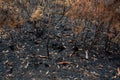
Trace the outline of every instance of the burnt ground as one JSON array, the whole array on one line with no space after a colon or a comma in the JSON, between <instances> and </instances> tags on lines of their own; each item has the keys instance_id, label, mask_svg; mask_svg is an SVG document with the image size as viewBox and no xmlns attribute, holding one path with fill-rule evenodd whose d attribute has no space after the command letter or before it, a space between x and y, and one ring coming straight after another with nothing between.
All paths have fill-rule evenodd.
<instances>
[{"instance_id":1,"label":"burnt ground","mask_svg":"<svg viewBox=\"0 0 120 80\"><path fill-rule=\"evenodd\" d=\"M70 22L66 23L66 22L55 27L46 28L46 26L45 25L41 27L34 27L33 23L27 22L27 23L19 28L15 28L15 29L7 27L5 27L1 33L0 38L0 80L120 80L120 78L118 74L117 68L120 67L120 49L119 51L120 46L109 41L106 46L106 41L103 34L99 35L96 39L98 40L96 42L95 37L95 33L96 29L94 25L90 25L90 23L87 23L88 27L79 35L74 35L72 31L71 26L64 26L63 24L67 25ZM87 28L91 29L91 32L86 30ZM88 56L85 55L88 53ZM100 38L99 40L97 39Z\"/></svg>"}]
</instances>

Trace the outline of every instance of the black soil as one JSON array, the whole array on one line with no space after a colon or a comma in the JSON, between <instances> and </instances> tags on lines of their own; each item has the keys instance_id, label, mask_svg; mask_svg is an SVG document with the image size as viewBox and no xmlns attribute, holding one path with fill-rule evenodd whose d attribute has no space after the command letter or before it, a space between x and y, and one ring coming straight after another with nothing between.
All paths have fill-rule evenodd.
<instances>
[{"instance_id":1,"label":"black soil","mask_svg":"<svg viewBox=\"0 0 120 80\"><path fill-rule=\"evenodd\" d=\"M106 43L106 39L103 34L100 34L98 38L94 38L96 29L94 25L89 25L90 23L87 24L90 29L92 30L91 32L84 29L84 30L81 34L77 35L73 34L71 26L58 25L58 27L52 27L48 28L45 26L40 27L36 27L35 28L34 23L26 22L26 24L18 28L12 29L14 28L7 28L5 27L0 36L0 80L120 80L120 78L118 74L117 68L120 67L120 46L108 40ZM88 56L85 55L88 53ZM68 24L62 23L66 25Z\"/></svg>"}]
</instances>

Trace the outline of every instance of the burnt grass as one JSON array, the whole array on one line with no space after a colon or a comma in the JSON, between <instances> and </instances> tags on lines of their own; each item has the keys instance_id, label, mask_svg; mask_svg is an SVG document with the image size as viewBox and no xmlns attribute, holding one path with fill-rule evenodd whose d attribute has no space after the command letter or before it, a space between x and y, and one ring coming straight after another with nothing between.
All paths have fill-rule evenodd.
<instances>
[{"instance_id":1,"label":"burnt grass","mask_svg":"<svg viewBox=\"0 0 120 80\"><path fill-rule=\"evenodd\" d=\"M101 32L98 34L95 33L97 30L96 26L91 24L90 21L86 22L86 27L82 33L75 35L72 31L72 27L69 25L71 24L68 20L64 19L63 22L61 22L55 26L57 24L53 23L52 24L55 27L50 27L48 28L43 24L47 22L45 21L39 21L44 25L36 27L35 27L33 22L27 22L23 25L18 28L14 28L5 27L3 32L1 33L0 38L0 80L120 80L120 78L117 74L117 68L120 67L120 46L117 44L113 43L105 37L105 35ZM88 58L86 58L86 53L88 53ZM89 28L91 31L86 30ZM105 29L102 30L105 31Z\"/></svg>"}]
</instances>

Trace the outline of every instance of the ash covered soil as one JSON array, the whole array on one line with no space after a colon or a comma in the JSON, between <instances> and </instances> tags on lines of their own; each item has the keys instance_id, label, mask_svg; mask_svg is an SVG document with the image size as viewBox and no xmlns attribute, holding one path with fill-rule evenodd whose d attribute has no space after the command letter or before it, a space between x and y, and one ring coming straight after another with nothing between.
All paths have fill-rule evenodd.
<instances>
[{"instance_id":1,"label":"ash covered soil","mask_svg":"<svg viewBox=\"0 0 120 80\"><path fill-rule=\"evenodd\" d=\"M72 31L72 27L70 26L58 25L54 27L47 28L45 25L41 27L34 27L34 23L26 22L26 24L18 28L11 28L7 27L3 28L3 29L0 34L0 80L120 80L120 78L118 74L118 70L117 70L120 66L120 49L119 51L120 46L114 43L110 42L107 45L107 52L105 49L105 39L103 34L99 35L100 39L95 42L95 39L94 39L96 28L88 22L89 23L85 23L89 26L86 28L85 28L83 32L78 35L74 35ZM86 30L89 27L90 30L91 28L91 32ZM67 25L66 21L64 24Z\"/></svg>"}]
</instances>

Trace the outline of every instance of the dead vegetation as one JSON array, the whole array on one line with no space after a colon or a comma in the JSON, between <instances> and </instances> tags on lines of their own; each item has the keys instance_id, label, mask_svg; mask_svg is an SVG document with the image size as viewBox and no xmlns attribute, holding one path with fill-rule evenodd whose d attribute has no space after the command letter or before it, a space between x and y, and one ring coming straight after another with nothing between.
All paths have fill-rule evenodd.
<instances>
[{"instance_id":1,"label":"dead vegetation","mask_svg":"<svg viewBox=\"0 0 120 80\"><path fill-rule=\"evenodd\" d=\"M100 26L103 24L109 25L108 26L109 28L107 33L105 34L109 34L110 37L114 37L116 38L111 41L116 41L117 38L119 42L118 36L120 36L116 34L119 34L120 30L120 22L119 24L120 18L120 1L118 0L59 0L55 0L51 2L49 1L38 1L36 5L37 6L31 6L31 2L29 0L25 1L21 0L23 1L9 0L10 1L1 0L0 3L0 26L9 26L13 28L17 27L21 25L24 25L25 22L29 20L35 22L33 21L38 21L38 23L41 18L47 18L45 15L49 15L48 17L50 21L48 22L51 22L53 20L49 18L54 15L59 15L66 16L72 20L70 21L74 24L73 27L73 33L78 34L80 34L85 26L86 25L77 25L73 22L78 19L84 19L84 21L88 20L94 24L95 25ZM55 9L57 5L64 6L58 11L54 11L54 9ZM118 37L112 36L110 35L112 32L112 35L116 35ZM52 6L54 6L55 7L53 10ZM58 18L58 24L60 20ZM47 5L49 3L52 5ZM40 3L42 4L39 4ZM69 9L66 9L67 8ZM58 14L59 13L61 14ZM61 18L62 20L62 17Z\"/></svg>"},{"instance_id":2,"label":"dead vegetation","mask_svg":"<svg viewBox=\"0 0 120 80\"><path fill-rule=\"evenodd\" d=\"M60 75L67 76L64 74L69 74L71 80L76 79L74 80L84 77L83 80L88 78L93 79L99 79L99 78L103 80L110 77L114 77L117 78L120 74L119 56L120 50L119 52L120 36L120 1L118 0L8 0L0 0L0 41L1 59L0 57L1 64L5 62L4 69L0 68L1 73L6 77L11 76L15 78L20 76L24 78L29 77L30 80L31 72L28 76L29 71L36 71L35 76L40 74L41 77L45 80L46 76L51 77L55 74L58 76ZM7 63L10 69L6 69ZM64 69L68 71L68 73L64 73ZM79 77L83 74L84 76ZM113 60L113 64L111 63ZM54 79L49 79L52 80Z\"/></svg>"},{"instance_id":3,"label":"dead vegetation","mask_svg":"<svg viewBox=\"0 0 120 80\"><path fill-rule=\"evenodd\" d=\"M119 24L120 18L120 1L118 0L76 0L71 6L69 10L67 11L66 16L70 17L72 20L79 19L83 19L91 21L92 23L99 26L99 25L104 24L108 24L109 26L109 30L107 30L114 33L112 34L117 33L119 33L120 31L120 22ZM118 34L117 37L119 36ZM107 33L109 33L108 31Z\"/></svg>"},{"instance_id":4,"label":"dead vegetation","mask_svg":"<svg viewBox=\"0 0 120 80\"><path fill-rule=\"evenodd\" d=\"M23 24L24 24L25 21L24 18L22 18L20 14L19 15L20 10L15 4L15 2L10 0L11 1L7 1L3 0L4 1L0 1L0 27L7 26L12 27L10 28L14 28Z\"/></svg>"},{"instance_id":5,"label":"dead vegetation","mask_svg":"<svg viewBox=\"0 0 120 80\"><path fill-rule=\"evenodd\" d=\"M112 18L112 22L111 26L113 26L118 32L120 29L119 23L120 17L120 1L118 0L106 0L108 1L104 0L78 0L76 1L72 4L71 9L65 14L68 16L72 18L73 19L81 18L83 19L87 19L92 21L95 20L100 22L100 23L104 22L105 23L109 23L109 22Z\"/></svg>"}]
</instances>

